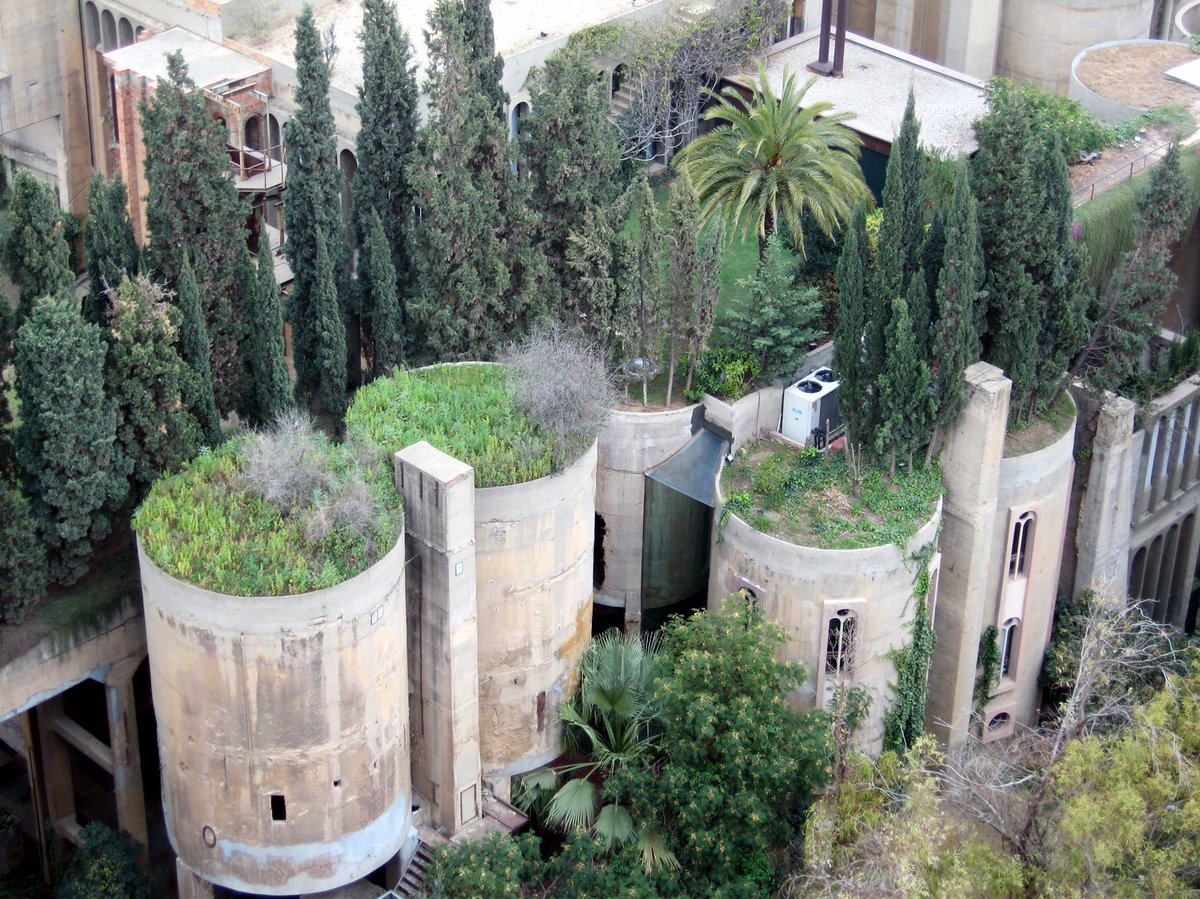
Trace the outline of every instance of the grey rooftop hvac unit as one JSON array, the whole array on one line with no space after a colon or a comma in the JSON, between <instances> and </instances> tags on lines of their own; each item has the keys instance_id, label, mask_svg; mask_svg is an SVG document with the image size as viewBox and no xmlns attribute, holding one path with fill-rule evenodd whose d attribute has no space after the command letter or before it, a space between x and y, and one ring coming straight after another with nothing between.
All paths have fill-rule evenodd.
<instances>
[{"instance_id":1,"label":"grey rooftop hvac unit","mask_svg":"<svg viewBox=\"0 0 1200 899\"><path fill-rule=\"evenodd\" d=\"M834 372L827 367L822 367L784 390L781 432L784 437L803 446L814 442L823 447L829 433L839 427L841 422L836 393L840 384ZM814 432L818 432L814 440Z\"/></svg>"}]
</instances>

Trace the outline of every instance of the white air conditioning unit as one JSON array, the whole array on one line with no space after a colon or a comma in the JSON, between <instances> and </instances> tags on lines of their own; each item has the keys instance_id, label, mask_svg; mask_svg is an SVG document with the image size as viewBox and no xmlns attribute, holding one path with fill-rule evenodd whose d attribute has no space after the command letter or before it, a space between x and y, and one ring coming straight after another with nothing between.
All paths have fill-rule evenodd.
<instances>
[{"instance_id":1,"label":"white air conditioning unit","mask_svg":"<svg viewBox=\"0 0 1200 899\"><path fill-rule=\"evenodd\" d=\"M784 390L781 432L786 439L805 446L812 441L814 430L821 428L836 429L840 424L841 420L837 402L837 391L840 384L835 375L828 367L822 367Z\"/></svg>"}]
</instances>

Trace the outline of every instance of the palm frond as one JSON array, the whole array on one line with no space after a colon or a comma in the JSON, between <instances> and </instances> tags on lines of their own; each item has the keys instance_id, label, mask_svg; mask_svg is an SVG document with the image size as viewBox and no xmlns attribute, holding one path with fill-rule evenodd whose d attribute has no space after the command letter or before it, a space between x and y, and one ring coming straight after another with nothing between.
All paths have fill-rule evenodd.
<instances>
[{"instance_id":1,"label":"palm frond","mask_svg":"<svg viewBox=\"0 0 1200 899\"><path fill-rule=\"evenodd\" d=\"M548 822L569 832L576 829L590 827L596 815L596 791L594 785L585 779L574 779L566 782L555 794L547 810L547 818Z\"/></svg>"},{"instance_id":2,"label":"palm frond","mask_svg":"<svg viewBox=\"0 0 1200 899\"><path fill-rule=\"evenodd\" d=\"M601 809L593 825L593 832L607 851L619 850L634 841L638 837L630 813L622 806L615 804L608 804Z\"/></svg>"}]
</instances>

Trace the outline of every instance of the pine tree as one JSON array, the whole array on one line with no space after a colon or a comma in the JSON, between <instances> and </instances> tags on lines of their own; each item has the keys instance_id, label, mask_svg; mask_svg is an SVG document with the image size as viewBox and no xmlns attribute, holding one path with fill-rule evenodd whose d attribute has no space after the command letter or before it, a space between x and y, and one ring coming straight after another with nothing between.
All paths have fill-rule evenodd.
<instances>
[{"instance_id":1,"label":"pine tree","mask_svg":"<svg viewBox=\"0 0 1200 899\"><path fill-rule=\"evenodd\" d=\"M364 297L364 306L372 311L371 373L374 378L386 375L396 366L402 364L404 337L402 319L397 297L396 274L383 225L379 216L374 209L369 211L362 250L359 275Z\"/></svg>"},{"instance_id":2,"label":"pine tree","mask_svg":"<svg viewBox=\"0 0 1200 899\"><path fill-rule=\"evenodd\" d=\"M314 357L319 367L319 387L316 398L340 429L346 406L346 342L345 329L338 300L336 276L324 234L318 230L315 265L316 276L310 300L311 321L314 334Z\"/></svg>"},{"instance_id":3,"label":"pine tree","mask_svg":"<svg viewBox=\"0 0 1200 899\"><path fill-rule=\"evenodd\" d=\"M490 3L476 2L469 0L453 0L460 4L460 14L463 24L463 32L467 56L471 66L476 90L486 99L485 108L495 116L496 120L502 123L509 97L501 86L504 69L504 58L496 52L494 36L494 24Z\"/></svg>"},{"instance_id":4,"label":"pine tree","mask_svg":"<svg viewBox=\"0 0 1200 899\"><path fill-rule=\"evenodd\" d=\"M254 393L258 398L258 412L263 423L273 421L292 404L292 391L288 382L288 362L283 349L283 317L280 311L280 287L275 280L275 264L269 252L259 252L258 257L258 282L255 296L254 317L256 336L253 341L250 369L254 377Z\"/></svg>"},{"instance_id":5,"label":"pine tree","mask_svg":"<svg viewBox=\"0 0 1200 899\"><path fill-rule=\"evenodd\" d=\"M544 67L533 71L528 82L533 113L521 122L520 143L522 171L531 186L530 205L539 217L537 240L551 270L546 289L554 291L553 305L556 309L579 288L566 259L570 231L580 225L589 210L601 210L611 206L619 194L618 176L620 155L617 132L608 120L609 102L603 84L596 79L594 64L576 51L560 50L548 59Z\"/></svg>"},{"instance_id":6,"label":"pine tree","mask_svg":"<svg viewBox=\"0 0 1200 899\"><path fill-rule=\"evenodd\" d=\"M17 394L21 404L21 423L16 435L16 449L25 492L49 559L52 580L71 584L86 572L93 544L109 534L111 513L124 499L128 484L116 446L117 413L104 391L105 346L99 327L83 320L78 302L70 290L38 299L16 337Z\"/></svg>"},{"instance_id":7,"label":"pine tree","mask_svg":"<svg viewBox=\"0 0 1200 899\"><path fill-rule=\"evenodd\" d=\"M811 343L823 336L823 332L814 326L820 317L821 305L818 289L794 286L793 261L777 234L768 239L766 252L759 262L755 275L738 283L746 293L735 315L738 326L737 343L743 351L754 354L760 361L760 372L765 377L792 376L800 365Z\"/></svg>"},{"instance_id":8,"label":"pine tree","mask_svg":"<svg viewBox=\"0 0 1200 899\"><path fill-rule=\"evenodd\" d=\"M241 363L236 342L243 328L240 318L242 280L240 263L246 239L245 225L247 210L232 181L223 128L208 112L206 99L190 77L181 52L167 56L168 77L159 81L151 99L140 107L145 151L145 175L148 186L147 219L151 240L149 256L154 278L178 291L185 252L189 255L198 290L206 330L211 343L212 388L217 407L223 415L236 408L241 380Z\"/></svg>"},{"instance_id":9,"label":"pine tree","mask_svg":"<svg viewBox=\"0 0 1200 899\"><path fill-rule=\"evenodd\" d=\"M955 420L965 401L964 371L979 355L976 307L981 302L980 293L984 277L976 214L976 203L971 190L966 163L959 168L946 226L945 252L939 275L936 297L936 324L932 336L932 354L936 367L933 373L934 408L933 421L936 431L927 449L926 462L931 458L942 437Z\"/></svg>"},{"instance_id":10,"label":"pine tree","mask_svg":"<svg viewBox=\"0 0 1200 899\"><path fill-rule=\"evenodd\" d=\"M74 275L71 267L70 252L64 236L63 217L53 188L39 180L27 169L20 169L15 177L9 202L9 232L4 247L4 263L6 272L18 287L19 293L14 330L28 317L36 299L74 290Z\"/></svg>"},{"instance_id":11,"label":"pine tree","mask_svg":"<svg viewBox=\"0 0 1200 899\"><path fill-rule=\"evenodd\" d=\"M129 499L135 504L161 473L177 470L183 462L193 457L202 444L200 425L185 403L185 389L190 372L176 348L178 310L171 306L163 289L140 276L126 279L110 290L109 342L105 370L105 390L117 408L117 451L124 459L122 467L130 473Z\"/></svg>"},{"instance_id":12,"label":"pine tree","mask_svg":"<svg viewBox=\"0 0 1200 899\"><path fill-rule=\"evenodd\" d=\"M221 417L215 402L209 338L201 304L199 289L190 261L190 254L184 251L182 269L177 284L177 302L180 312L179 339L180 353L191 372L187 375L184 391L187 402L201 429L204 441L208 446L216 446L224 440L221 428Z\"/></svg>"},{"instance_id":13,"label":"pine tree","mask_svg":"<svg viewBox=\"0 0 1200 899\"><path fill-rule=\"evenodd\" d=\"M419 293L414 302L418 324L423 330L427 353L435 359L488 357L545 311L538 289L544 261L532 242L535 222L527 206L528 188L512 170L513 159L503 122L488 114L488 99L479 92L464 37L463 7L459 0L439 0L430 13L428 82L425 89L430 113L420 133L420 158L408 171L423 218L415 230L414 253Z\"/></svg>"},{"instance_id":14,"label":"pine tree","mask_svg":"<svg viewBox=\"0 0 1200 899\"><path fill-rule=\"evenodd\" d=\"M366 242L371 209L378 214L391 250L392 264L397 276L397 293L400 310L397 334L407 335L411 326L408 305L413 270L408 249L415 200L412 186L408 180L408 169L417 150L418 92L409 36L398 23L395 5L391 0L363 0L363 79L356 108L362 124L356 141L358 165L353 185L356 226L360 243ZM370 337L374 314L367 296L362 311L364 332Z\"/></svg>"},{"instance_id":15,"label":"pine tree","mask_svg":"<svg viewBox=\"0 0 1200 899\"><path fill-rule=\"evenodd\" d=\"M860 242L865 240L865 208L860 204L845 235L842 252L837 269L838 300L837 319L833 340L833 367L839 378L839 408L847 427L847 442L854 446L872 442L869 429L871 422L868 407L871 388L871 366L864 352L864 336L867 325L865 318L865 284L866 272Z\"/></svg>"},{"instance_id":16,"label":"pine tree","mask_svg":"<svg viewBox=\"0 0 1200 899\"><path fill-rule=\"evenodd\" d=\"M98 172L93 174L89 185L88 216L84 234L89 290L84 302L84 316L86 320L103 327L108 326L108 290L119 286L124 277L136 275L138 266L138 250L127 208L127 195L124 183L118 174L106 182Z\"/></svg>"},{"instance_id":17,"label":"pine tree","mask_svg":"<svg viewBox=\"0 0 1200 899\"><path fill-rule=\"evenodd\" d=\"M918 353L905 300L898 297L893 301L891 319L887 333L885 365L876 384L879 393L880 419L876 437L877 452L888 454L893 478L897 455L907 456L911 466L912 455L928 436L930 405L927 389L929 385L929 369Z\"/></svg>"},{"instance_id":18,"label":"pine tree","mask_svg":"<svg viewBox=\"0 0 1200 899\"><path fill-rule=\"evenodd\" d=\"M681 340L685 339L696 304L696 298L708 289L701 279L707 273L703 271L700 242L700 222L698 197L685 167L681 167L680 172L672 184L666 211L666 239L669 251L666 302L666 334L668 345L668 379L666 401L669 406L672 400L675 374Z\"/></svg>"},{"instance_id":19,"label":"pine tree","mask_svg":"<svg viewBox=\"0 0 1200 899\"><path fill-rule=\"evenodd\" d=\"M284 126L288 155L287 220L288 238L283 247L294 276L286 318L292 323L293 359L296 371L295 395L302 400L316 395L327 373L324 352L329 348L321 333L329 324L322 319L328 310L319 307L315 294L319 277L317 270L317 245L323 239L335 279L345 271L345 245L341 223L335 127L329 103L329 69L311 7L306 6L295 26L296 87L294 94L296 113Z\"/></svg>"},{"instance_id":20,"label":"pine tree","mask_svg":"<svg viewBox=\"0 0 1200 899\"><path fill-rule=\"evenodd\" d=\"M910 87L905 114L888 159L882 206L883 216L878 235L872 289L886 309L893 298L906 296L911 278L921 265L921 251L924 238L923 186L924 164L919 144L920 126L915 115L915 95Z\"/></svg>"}]
</instances>

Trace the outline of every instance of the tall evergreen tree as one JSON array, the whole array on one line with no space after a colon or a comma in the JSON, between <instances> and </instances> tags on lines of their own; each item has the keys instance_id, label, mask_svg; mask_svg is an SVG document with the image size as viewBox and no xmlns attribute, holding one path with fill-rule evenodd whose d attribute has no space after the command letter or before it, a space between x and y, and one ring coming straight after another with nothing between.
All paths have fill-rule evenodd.
<instances>
[{"instance_id":1,"label":"tall evergreen tree","mask_svg":"<svg viewBox=\"0 0 1200 899\"><path fill-rule=\"evenodd\" d=\"M205 444L215 447L224 440L221 428L221 417L215 401L211 360L210 341L201 304L199 288L190 261L190 255L184 251L181 271L177 283L177 301L180 311L179 339L181 356L190 369L184 389L187 402L199 423Z\"/></svg>"},{"instance_id":2,"label":"tall evergreen tree","mask_svg":"<svg viewBox=\"0 0 1200 899\"><path fill-rule=\"evenodd\" d=\"M327 310L317 306L317 245L323 239L335 279L342 276L345 268L346 246L341 222L335 127L329 103L329 68L311 7L307 5L295 24L296 89L294 94L296 113L284 126L288 155L287 220L288 238L283 247L294 276L286 318L292 323L293 359L296 371L295 393L298 399L311 399L321 388L327 364L323 354L328 348L320 333L329 325L322 319Z\"/></svg>"},{"instance_id":3,"label":"tall evergreen tree","mask_svg":"<svg viewBox=\"0 0 1200 899\"><path fill-rule=\"evenodd\" d=\"M929 362L931 337L930 333L932 314L924 270L919 268L909 283L906 298L916 348L919 356Z\"/></svg>"},{"instance_id":4,"label":"tall evergreen tree","mask_svg":"<svg viewBox=\"0 0 1200 899\"><path fill-rule=\"evenodd\" d=\"M940 205L933 212L923 245L921 267L924 272L928 297L935 297L941 268L945 254L946 245L947 209Z\"/></svg>"},{"instance_id":5,"label":"tall evergreen tree","mask_svg":"<svg viewBox=\"0 0 1200 899\"><path fill-rule=\"evenodd\" d=\"M856 446L870 441L869 428L871 417L868 413L871 367L864 351L865 317L865 287L866 271L859 241L866 241L864 208L861 203L846 231L836 275L838 294L837 320L833 340L833 367L839 378L839 408L847 426L848 442Z\"/></svg>"},{"instance_id":6,"label":"tall evergreen tree","mask_svg":"<svg viewBox=\"0 0 1200 899\"><path fill-rule=\"evenodd\" d=\"M613 224L624 225L624 211L617 217L613 209L585 209L582 221L569 233L565 257L575 288L564 297L560 318L568 328L578 328L590 339L603 348L606 359L611 362L617 355L620 346L618 300L622 294L618 287L619 228Z\"/></svg>"},{"instance_id":7,"label":"tall evergreen tree","mask_svg":"<svg viewBox=\"0 0 1200 899\"><path fill-rule=\"evenodd\" d=\"M889 155L882 203L883 215L877 240L873 289L886 310L894 298L907 296L910 280L921 265L921 251L924 238L924 163L919 144L920 126L915 114L915 95L910 87L905 114Z\"/></svg>"},{"instance_id":8,"label":"tall evergreen tree","mask_svg":"<svg viewBox=\"0 0 1200 899\"><path fill-rule=\"evenodd\" d=\"M706 351L715 320L716 308L721 286L720 277L726 242L725 229L717 225L701 228L698 250L698 272L696 280L700 289L692 295L692 308L686 320L685 334L688 348L688 365L685 386L685 395L691 391L693 378L700 356Z\"/></svg>"},{"instance_id":9,"label":"tall evergreen tree","mask_svg":"<svg viewBox=\"0 0 1200 899\"><path fill-rule=\"evenodd\" d=\"M533 72L528 82L532 114L521 122L520 142L522 170L532 188L529 202L539 219L536 237L551 270L546 289L554 293L553 306L557 306L579 288L566 257L570 231L577 228L589 210L608 208L619 195L620 151L617 132L608 120L609 102L602 82L596 80L594 64L577 51L562 49L549 58L544 67ZM695 230L695 220L688 227Z\"/></svg>"},{"instance_id":10,"label":"tall evergreen tree","mask_svg":"<svg viewBox=\"0 0 1200 899\"><path fill-rule=\"evenodd\" d=\"M464 37L463 6L459 0L438 0L429 15L428 118L420 133L421 156L408 173L423 215L415 233L414 253L419 293L414 303L428 354L435 358L486 358L543 312L537 290L544 261L532 242L534 221L527 207L528 188L512 169L513 159L503 122L488 114L488 100L479 92Z\"/></svg>"},{"instance_id":11,"label":"tall evergreen tree","mask_svg":"<svg viewBox=\"0 0 1200 899\"><path fill-rule=\"evenodd\" d=\"M371 372L373 377L384 376L403 361L404 331L397 295L396 274L382 221L373 208L369 213L361 254L359 278L364 298L364 307L370 309L372 317Z\"/></svg>"},{"instance_id":12,"label":"tall evergreen tree","mask_svg":"<svg viewBox=\"0 0 1200 899\"><path fill-rule=\"evenodd\" d=\"M681 167L680 172L672 184L666 211L666 238L669 250L666 301L666 334L668 345L668 379L666 399L668 406L672 401L675 375L680 347L692 325L690 320L696 312L696 298L706 293L708 286L702 280L708 273L703 264L698 196L685 167Z\"/></svg>"},{"instance_id":13,"label":"tall evergreen tree","mask_svg":"<svg viewBox=\"0 0 1200 899\"><path fill-rule=\"evenodd\" d=\"M509 97L501 86L504 69L503 56L495 51L494 24L490 2L473 2L469 0L453 0L460 4L465 44L477 91L486 98L485 108L502 123Z\"/></svg>"},{"instance_id":14,"label":"tall evergreen tree","mask_svg":"<svg viewBox=\"0 0 1200 899\"><path fill-rule=\"evenodd\" d=\"M955 420L965 401L964 370L979 357L976 307L981 301L980 293L984 275L976 215L976 202L971 191L966 163L959 168L946 226L945 251L939 275L936 297L936 324L932 334L932 357L936 366L933 375L934 410L933 422L937 430L928 447L926 459L930 459L946 430Z\"/></svg>"},{"instance_id":15,"label":"tall evergreen tree","mask_svg":"<svg viewBox=\"0 0 1200 899\"><path fill-rule=\"evenodd\" d=\"M336 276L324 234L318 230L315 265L316 277L310 299L311 321L314 333L314 355L319 367L319 387L317 398L323 408L333 419L340 429L346 406L346 342L345 329L338 300Z\"/></svg>"},{"instance_id":16,"label":"tall evergreen tree","mask_svg":"<svg viewBox=\"0 0 1200 899\"><path fill-rule=\"evenodd\" d=\"M213 393L218 408L224 415L237 406L242 367L236 342L243 328L240 319L242 281L240 264L246 237L245 225L247 210L231 179L223 127L209 113L206 99L190 77L181 53L167 56L167 77L159 81L151 99L141 105L142 134L146 146L145 173L148 186L147 221L151 238L149 258L156 279L178 290L185 252L189 254L198 289L206 330L210 339Z\"/></svg>"},{"instance_id":17,"label":"tall evergreen tree","mask_svg":"<svg viewBox=\"0 0 1200 899\"><path fill-rule=\"evenodd\" d=\"M21 403L21 423L15 438L24 491L48 554L52 580L71 584L86 572L94 543L108 535L111 527L110 514L125 498L128 482L116 444L117 413L104 391L105 347L100 328L83 320L78 301L70 290L38 299L16 336L17 394Z\"/></svg>"},{"instance_id":18,"label":"tall evergreen tree","mask_svg":"<svg viewBox=\"0 0 1200 899\"><path fill-rule=\"evenodd\" d=\"M356 226L360 243L366 243L371 209L378 214L391 250L392 264L397 276L397 294L400 310L398 333L406 336L411 325L408 304L413 274L408 249L415 195L408 179L408 169L416 152L418 120L418 92L409 36L399 24L393 0L363 0L363 77L357 107L361 125L356 144L358 165L353 186ZM375 315L369 304L370 296L363 296L363 328L368 338Z\"/></svg>"},{"instance_id":19,"label":"tall evergreen tree","mask_svg":"<svg viewBox=\"0 0 1200 899\"><path fill-rule=\"evenodd\" d=\"M29 607L45 595L48 577L46 551L39 538L37 523L31 515L28 502L16 486L0 478L0 545L4 545L4 552L0 554L0 623L19 624L24 620Z\"/></svg>"},{"instance_id":20,"label":"tall evergreen tree","mask_svg":"<svg viewBox=\"0 0 1200 899\"><path fill-rule=\"evenodd\" d=\"M65 240L63 217L53 188L39 180L27 169L20 169L15 177L9 202L9 232L4 247L4 268L19 290L15 327L19 326L29 315L36 300L44 296L73 291L74 281L69 248Z\"/></svg>"},{"instance_id":21,"label":"tall evergreen tree","mask_svg":"<svg viewBox=\"0 0 1200 899\"><path fill-rule=\"evenodd\" d=\"M1003 369L1012 381L1011 416L1016 419L1028 414L1037 385L1037 346L1040 321L1039 289L1032 272L1041 251L1038 239L1044 201L1042 189L1034 177L1033 163L1040 152L1024 102L1016 91L996 89L989 96L989 113L974 124L980 148L974 162L971 181L978 201L978 221L983 243L987 297L986 334L984 358Z\"/></svg>"},{"instance_id":22,"label":"tall evergreen tree","mask_svg":"<svg viewBox=\"0 0 1200 899\"><path fill-rule=\"evenodd\" d=\"M664 288L661 261L663 254L663 236L656 203L647 179L643 174L631 188L634 199L630 209L636 208L640 226L630 269L631 279L627 292L634 299L630 306L635 312L638 355L643 362L641 382L644 406L648 401L648 376L651 364L657 366L661 353L664 304Z\"/></svg>"},{"instance_id":23,"label":"tall evergreen tree","mask_svg":"<svg viewBox=\"0 0 1200 899\"><path fill-rule=\"evenodd\" d=\"M136 504L160 474L176 470L199 450L203 438L199 425L185 401L185 390L190 372L176 348L178 310L169 303L164 289L142 277L127 277L117 286L110 288L109 339L105 370L105 389L117 408L117 451L124 459L122 468L130 472L129 498Z\"/></svg>"},{"instance_id":24,"label":"tall evergreen tree","mask_svg":"<svg viewBox=\"0 0 1200 899\"><path fill-rule=\"evenodd\" d=\"M124 278L136 275L139 255L127 209L127 195L124 183L119 174L106 181L98 172L93 174L89 185L88 216L84 234L89 290L84 303L84 318L105 328L108 323L108 290L119 286Z\"/></svg>"},{"instance_id":25,"label":"tall evergreen tree","mask_svg":"<svg viewBox=\"0 0 1200 899\"><path fill-rule=\"evenodd\" d=\"M888 454L893 477L897 455L906 456L911 464L913 454L929 436L930 401L926 391L929 385L929 368L918 353L905 300L898 297L892 302L892 313L887 335L887 352L885 364L876 385L879 392L880 420L876 435L877 452Z\"/></svg>"},{"instance_id":26,"label":"tall evergreen tree","mask_svg":"<svg viewBox=\"0 0 1200 899\"><path fill-rule=\"evenodd\" d=\"M247 323L246 358L249 387L254 415L250 423L262 426L273 421L291 404L288 369L285 357L279 287L275 278L273 261L269 252L263 251L259 255L256 269L252 273L254 284L245 313Z\"/></svg>"}]
</instances>

